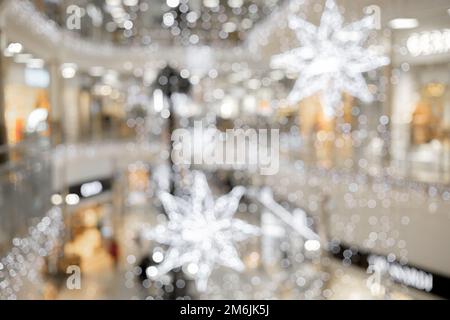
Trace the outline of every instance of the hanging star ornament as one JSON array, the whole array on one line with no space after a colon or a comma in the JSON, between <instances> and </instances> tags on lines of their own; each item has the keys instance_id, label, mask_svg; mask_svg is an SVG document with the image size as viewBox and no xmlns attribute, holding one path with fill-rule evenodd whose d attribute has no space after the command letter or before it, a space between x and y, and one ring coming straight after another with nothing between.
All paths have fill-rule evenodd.
<instances>
[{"instance_id":1,"label":"hanging star ornament","mask_svg":"<svg viewBox=\"0 0 450 320\"><path fill-rule=\"evenodd\" d=\"M205 175L200 172L194 171L190 195L184 198L174 196L166 192L162 192L159 197L169 218L167 225L160 225L143 233L146 238L168 246L169 247L161 264L152 271L152 277L161 276L176 268L183 267L195 279L198 291L203 291L207 289L208 280L215 266L219 265L231 268L241 272L245 267L239 256L235 243L245 240L251 236L259 235L259 228L234 217L239 205L240 200L245 192L245 187L236 187L229 193L215 200L208 185Z\"/></svg>"},{"instance_id":2,"label":"hanging star ornament","mask_svg":"<svg viewBox=\"0 0 450 320\"><path fill-rule=\"evenodd\" d=\"M316 93L320 93L321 99L325 114L331 117L341 107L342 93L345 92L366 102L371 102L373 98L362 74L390 63L387 57L379 56L363 46L371 32L375 27L375 18L372 14L360 20L343 27L343 18L334 0L327 0L324 9L319 26L314 25L296 16L292 16L289 21L289 26L295 31L296 35L302 46L281 54L272 57L271 66L277 69L283 69L291 73L299 74L297 80L288 98L289 103L296 103Z\"/></svg>"}]
</instances>

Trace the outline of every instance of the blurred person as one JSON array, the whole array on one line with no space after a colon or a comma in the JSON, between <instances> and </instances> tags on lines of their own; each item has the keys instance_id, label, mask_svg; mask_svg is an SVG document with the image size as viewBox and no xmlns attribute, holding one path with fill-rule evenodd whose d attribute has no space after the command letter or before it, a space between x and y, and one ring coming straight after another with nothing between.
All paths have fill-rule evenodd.
<instances>
[{"instance_id":1,"label":"blurred person","mask_svg":"<svg viewBox=\"0 0 450 320\"><path fill-rule=\"evenodd\" d=\"M118 266L120 261L120 251L119 246L116 239L114 238L113 237L110 241L109 248L109 253L111 256L113 260L114 267L117 269Z\"/></svg>"}]
</instances>

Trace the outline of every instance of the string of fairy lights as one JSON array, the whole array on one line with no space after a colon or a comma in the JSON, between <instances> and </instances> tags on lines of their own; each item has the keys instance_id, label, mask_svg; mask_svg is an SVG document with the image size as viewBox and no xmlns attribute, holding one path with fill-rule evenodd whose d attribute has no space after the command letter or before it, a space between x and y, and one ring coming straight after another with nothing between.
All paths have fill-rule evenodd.
<instances>
[{"instance_id":1,"label":"string of fairy lights","mask_svg":"<svg viewBox=\"0 0 450 320\"><path fill-rule=\"evenodd\" d=\"M27 284L32 284L34 288L38 288L42 280L42 270L45 263L44 259L50 255L60 242L64 226L61 210L55 207L50 210L36 225L32 226L28 229L28 235L23 238L14 238L12 241L12 248L0 261L0 299L17 299L21 297L20 295Z\"/></svg>"}]
</instances>

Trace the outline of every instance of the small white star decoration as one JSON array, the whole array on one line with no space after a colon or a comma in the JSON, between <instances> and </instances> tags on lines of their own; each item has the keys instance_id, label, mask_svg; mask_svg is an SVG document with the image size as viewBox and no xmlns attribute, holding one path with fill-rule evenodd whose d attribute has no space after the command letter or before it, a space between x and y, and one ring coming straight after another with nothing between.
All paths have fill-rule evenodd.
<instances>
[{"instance_id":1,"label":"small white star decoration","mask_svg":"<svg viewBox=\"0 0 450 320\"><path fill-rule=\"evenodd\" d=\"M215 200L208 185L205 174L194 170L190 195L184 199L162 191L159 196L168 216L168 221L166 225L159 225L143 233L146 238L168 246L169 247L161 264L153 268L151 277L159 277L178 267L184 267L195 280L198 291L206 291L208 280L216 265L228 267L242 272L245 267L239 256L235 243L245 240L249 237L259 235L259 228L234 217L239 205L240 200L245 192L245 188L240 186L235 188L229 193Z\"/></svg>"},{"instance_id":2,"label":"small white star decoration","mask_svg":"<svg viewBox=\"0 0 450 320\"><path fill-rule=\"evenodd\" d=\"M366 102L371 102L373 98L362 74L390 63L387 57L379 56L363 46L367 39L371 30L375 29L375 20L373 15L369 15L358 21L343 26L343 18L334 0L327 0L321 19L320 26L316 26L296 16L290 17L289 26L295 31L296 35L302 46L272 57L271 66L277 69L283 69L288 72L298 74L298 78L288 98L289 103L295 103L320 92L325 115L333 117L341 104L343 91Z\"/></svg>"}]
</instances>

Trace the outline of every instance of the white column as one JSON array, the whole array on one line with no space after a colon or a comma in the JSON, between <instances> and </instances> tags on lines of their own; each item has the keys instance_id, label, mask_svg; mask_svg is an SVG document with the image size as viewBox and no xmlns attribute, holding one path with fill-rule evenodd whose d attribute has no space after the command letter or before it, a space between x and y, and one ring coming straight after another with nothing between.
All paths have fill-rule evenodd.
<instances>
[{"instance_id":1,"label":"white column","mask_svg":"<svg viewBox=\"0 0 450 320\"><path fill-rule=\"evenodd\" d=\"M63 80L64 82L63 103L62 122L63 126L64 138L65 143L74 143L78 141L80 128L79 105L79 84L77 78Z\"/></svg>"}]
</instances>

